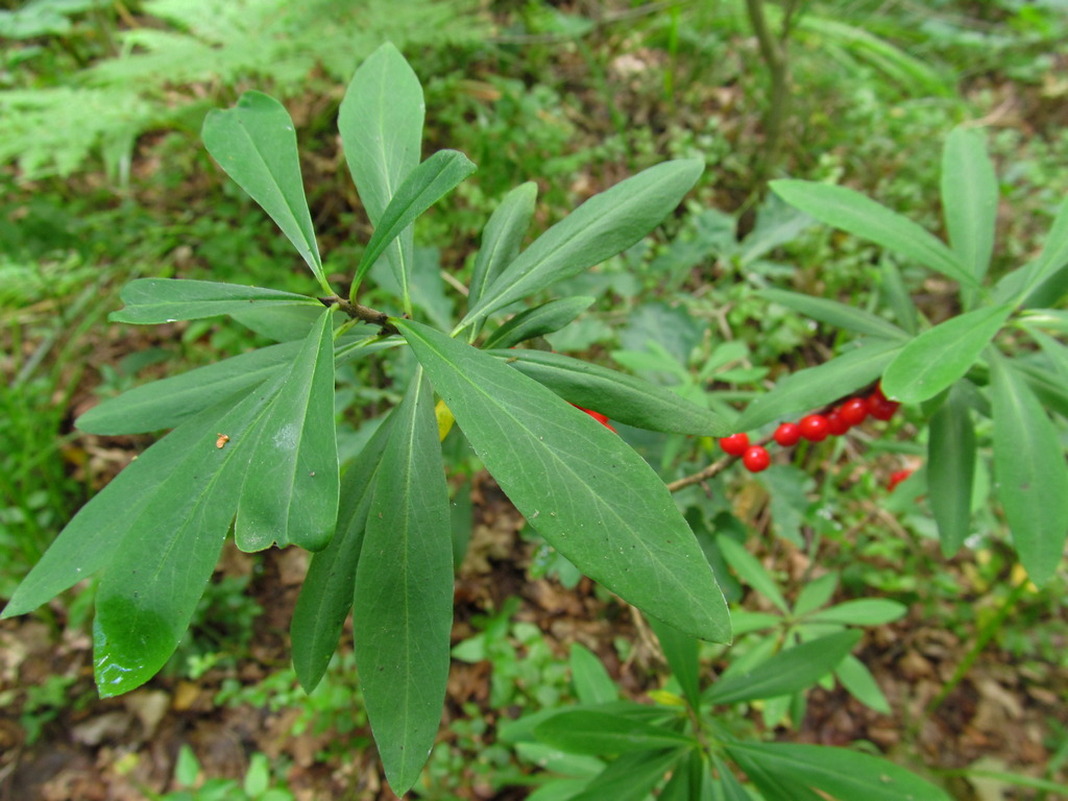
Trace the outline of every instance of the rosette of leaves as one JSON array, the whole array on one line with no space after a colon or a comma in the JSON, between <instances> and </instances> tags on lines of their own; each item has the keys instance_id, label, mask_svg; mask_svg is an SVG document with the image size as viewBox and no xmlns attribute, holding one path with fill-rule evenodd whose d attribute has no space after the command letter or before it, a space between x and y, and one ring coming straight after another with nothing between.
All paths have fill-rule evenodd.
<instances>
[{"instance_id":1,"label":"rosette of leaves","mask_svg":"<svg viewBox=\"0 0 1068 801\"><path fill-rule=\"evenodd\" d=\"M699 160L670 161L648 169L595 196L521 249L534 207L534 184L511 191L488 222L474 269L466 314L448 330L419 321L412 221L476 169L463 154L445 149L420 162L424 106L420 83L398 50L387 43L357 70L340 109L339 126L346 159L373 228L346 294L335 292L324 271L302 185L294 125L281 103L250 91L231 109L210 113L203 128L204 144L221 167L270 215L306 262L318 287L309 295L205 281L141 279L126 286L115 322L150 324L225 315L263 330L286 332L275 345L136 389L91 409L77 423L86 432L116 434L170 430L79 512L17 590L2 615L24 614L88 576L98 575L94 637L95 676L102 696L124 693L151 678L174 652L231 530L239 548L248 552L294 544L314 552L292 623L293 658L300 681L310 691L322 678L348 612L353 610L356 660L369 718L388 781L401 794L417 780L438 729L449 667L453 566L448 499L435 406L443 400L474 451L534 528L585 573L650 615L696 637L723 642L731 637L727 606L702 551L660 478L623 440L571 404L590 406L626 424L667 431L719 436L729 430L713 412L657 386L560 355L509 347L569 324L591 299L559 299L517 313L498 327L502 312L638 242L678 205L703 170ZM339 464L334 407L335 365L379 351L406 348L418 363L406 391L344 473ZM358 301L370 269L381 260L398 291L399 314L367 308ZM484 327L492 349L477 348Z\"/></svg>"}]
</instances>

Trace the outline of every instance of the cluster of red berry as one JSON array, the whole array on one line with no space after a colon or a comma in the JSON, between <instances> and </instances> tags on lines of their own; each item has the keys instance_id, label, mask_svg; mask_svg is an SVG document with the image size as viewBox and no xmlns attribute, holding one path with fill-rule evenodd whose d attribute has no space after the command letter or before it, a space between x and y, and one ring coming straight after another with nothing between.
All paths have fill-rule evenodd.
<instances>
[{"instance_id":1,"label":"cluster of red berry","mask_svg":"<svg viewBox=\"0 0 1068 801\"><path fill-rule=\"evenodd\" d=\"M901 404L886 398L878 386L871 394L848 399L825 414L810 414L796 423L786 422L780 424L772 436L773 440L782 447L792 447L802 439L820 443L829 436L843 435L851 428L862 423L869 416L879 420L889 420ZM720 446L728 454L740 457L745 467L751 472L761 472L770 465L771 460L767 449L761 445L751 445L747 433L737 433L720 439Z\"/></svg>"}]
</instances>

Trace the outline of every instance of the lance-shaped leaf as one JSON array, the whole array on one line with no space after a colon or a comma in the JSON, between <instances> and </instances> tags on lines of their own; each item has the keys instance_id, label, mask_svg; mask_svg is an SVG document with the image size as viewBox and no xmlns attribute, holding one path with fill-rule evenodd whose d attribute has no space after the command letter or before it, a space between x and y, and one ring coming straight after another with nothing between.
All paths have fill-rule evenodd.
<instances>
[{"instance_id":1,"label":"lance-shaped leaf","mask_svg":"<svg viewBox=\"0 0 1068 801\"><path fill-rule=\"evenodd\" d=\"M397 190L382 214L358 266L353 284L353 295L366 273L382 254L390 243L420 215L476 169L475 165L462 153L452 150L443 150L436 153L412 170Z\"/></svg>"},{"instance_id":2,"label":"lance-shaped leaf","mask_svg":"<svg viewBox=\"0 0 1068 801\"><path fill-rule=\"evenodd\" d=\"M577 296L550 301L519 313L491 333L483 344L483 348L509 348L534 337L541 336L557 331L570 323L590 306L596 298L585 296Z\"/></svg>"},{"instance_id":3,"label":"lance-shaped leaf","mask_svg":"<svg viewBox=\"0 0 1068 801\"><path fill-rule=\"evenodd\" d=\"M779 381L772 391L755 399L746 409L736 424L735 431L750 431L780 418L798 416L809 410L820 407L867 385L879 377L902 347L901 342L878 340L874 342L867 341L861 346L817 367L801 370Z\"/></svg>"},{"instance_id":4,"label":"lance-shaped leaf","mask_svg":"<svg viewBox=\"0 0 1068 801\"><path fill-rule=\"evenodd\" d=\"M703 168L702 162L694 158L666 162L645 170L590 198L567 217L546 231L500 273L460 323L462 328L519 299L546 288L555 282L575 275L633 245L648 233L674 209L695 183Z\"/></svg>"},{"instance_id":5,"label":"lance-shaped leaf","mask_svg":"<svg viewBox=\"0 0 1068 801\"><path fill-rule=\"evenodd\" d=\"M697 640L662 622L652 619L651 624L673 675L681 686L684 696L694 710L700 707L700 681L699 644Z\"/></svg>"},{"instance_id":6,"label":"lance-shaped leaf","mask_svg":"<svg viewBox=\"0 0 1068 801\"><path fill-rule=\"evenodd\" d=\"M172 463L156 470L149 481L153 488L144 504L136 494L126 496L130 509L119 514L125 535L106 566L97 590L94 626L94 672L100 695L105 698L132 690L153 676L168 660L181 639L214 568L231 523L247 463L243 453L251 444L249 434L261 419L270 391L254 392L230 411L215 410L198 416L181 427L197 434L196 443ZM219 447L217 431L229 438Z\"/></svg>"},{"instance_id":7,"label":"lance-shaped leaf","mask_svg":"<svg viewBox=\"0 0 1068 801\"><path fill-rule=\"evenodd\" d=\"M1064 199L1046 237L1042 251L1036 260L1008 274L998 282L996 295L996 302L1008 301L1028 307L1056 306L1068 288L1068 198Z\"/></svg>"},{"instance_id":8,"label":"lance-shaped leaf","mask_svg":"<svg viewBox=\"0 0 1068 801\"><path fill-rule=\"evenodd\" d=\"M980 282L986 274L993 250L998 199L998 186L994 167L986 151L984 134L981 129L957 127L948 135L943 151L941 181L941 197L950 245L963 265Z\"/></svg>"},{"instance_id":9,"label":"lance-shaped leaf","mask_svg":"<svg viewBox=\"0 0 1068 801\"><path fill-rule=\"evenodd\" d=\"M487 350L510 366L541 383L569 402L585 408L591 408L627 425L656 431L721 436L732 433L731 423L712 411L685 399L672 391L633 376L560 354L535 350Z\"/></svg>"},{"instance_id":10,"label":"lance-shaped leaf","mask_svg":"<svg viewBox=\"0 0 1068 801\"><path fill-rule=\"evenodd\" d=\"M208 151L230 177L266 211L296 248L317 279L321 287L329 293L302 182L294 126L286 109L277 100L258 92L246 92L239 100L236 106L227 110L211 110L205 119L201 136Z\"/></svg>"},{"instance_id":11,"label":"lance-shaped leaf","mask_svg":"<svg viewBox=\"0 0 1068 801\"><path fill-rule=\"evenodd\" d=\"M257 430L255 442L247 454L248 476L240 494L235 532L238 547L247 552L265 549L276 542L280 548L292 543L313 551L325 548L336 523L339 493L339 469L334 418L334 359L331 321L332 310L324 310L318 324L310 330Z\"/></svg>"},{"instance_id":12,"label":"lance-shaped leaf","mask_svg":"<svg viewBox=\"0 0 1068 801\"><path fill-rule=\"evenodd\" d=\"M1068 471L1058 432L1025 381L1004 358L994 354L991 363L994 434L994 462L997 491L1010 525L1016 550L1032 581L1041 585L1054 574L1060 562L1068 529Z\"/></svg>"},{"instance_id":13,"label":"lance-shaped leaf","mask_svg":"<svg viewBox=\"0 0 1068 801\"><path fill-rule=\"evenodd\" d=\"M763 793L778 799L822 798L826 796L802 795L813 787L841 801L857 799L868 801L951 801L951 797L941 789L911 772L884 759L840 748L812 745L780 743L745 743L733 741L725 749ZM777 794L785 787L788 793L785 797Z\"/></svg>"},{"instance_id":14,"label":"lance-shaped leaf","mask_svg":"<svg viewBox=\"0 0 1068 801\"><path fill-rule=\"evenodd\" d=\"M151 278L133 280L120 291L120 298L126 304L124 308L109 315L109 321L138 324L155 324L210 317L245 311L259 304L298 305L322 306L318 300L298 294L263 288L205 281Z\"/></svg>"},{"instance_id":15,"label":"lance-shaped leaf","mask_svg":"<svg viewBox=\"0 0 1068 801\"><path fill-rule=\"evenodd\" d=\"M391 414L381 424L361 451L355 462L342 477L340 503L335 533L325 549L313 555L291 621L292 658L296 674L304 690L310 693L319 683L337 646L344 621L353 605L356 571L376 476L392 427Z\"/></svg>"},{"instance_id":16,"label":"lance-shaped leaf","mask_svg":"<svg viewBox=\"0 0 1068 801\"><path fill-rule=\"evenodd\" d=\"M432 394L425 378L417 373L401 405L393 413L392 431L378 470L357 571L354 625L355 655L368 716L388 780L394 792L402 796L418 778L432 746L441 717L449 665L453 588L452 549L448 501Z\"/></svg>"},{"instance_id":17,"label":"lance-shaped leaf","mask_svg":"<svg viewBox=\"0 0 1068 801\"><path fill-rule=\"evenodd\" d=\"M339 110L338 125L349 170L372 225L377 228L387 207L406 177L419 163L425 109L423 93L417 77L395 45L386 42L361 64L351 81ZM401 296L407 299L409 280L412 273L414 249L412 228L408 228L387 247L387 257L401 288Z\"/></svg>"},{"instance_id":18,"label":"lance-shaped leaf","mask_svg":"<svg viewBox=\"0 0 1068 801\"><path fill-rule=\"evenodd\" d=\"M860 193L845 187L798 180L782 179L770 182L772 190L789 203L823 222L873 242L969 286L978 285L976 279L963 265L958 257L940 240L917 224Z\"/></svg>"},{"instance_id":19,"label":"lance-shaped leaf","mask_svg":"<svg viewBox=\"0 0 1068 801\"><path fill-rule=\"evenodd\" d=\"M693 737L664 727L595 709L576 709L560 712L537 726L533 732L538 739L571 753L594 755L612 755L640 751L697 746Z\"/></svg>"},{"instance_id":20,"label":"lance-shaped leaf","mask_svg":"<svg viewBox=\"0 0 1068 801\"><path fill-rule=\"evenodd\" d=\"M566 796L569 801L603 801L608 798L614 801L644 801L663 779L692 749L676 749L642 751L625 754L612 762L586 785L580 793Z\"/></svg>"},{"instance_id":21,"label":"lance-shaped leaf","mask_svg":"<svg viewBox=\"0 0 1068 801\"><path fill-rule=\"evenodd\" d=\"M481 245L476 257L469 286L468 304L470 309L478 304L486 287L492 284L496 278L517 256L523 239L533 216L537 192L537 183L527 182L511 190L492 214L483 231Z\"/></svg>"},{"instance_id":22,"label":"lance-shaped leaf","mask_svg":"<svg viewBox=\"0 0 1068 801\"><path fill-rule=\"evenodd\" d=\"M928 462L927 466L928 498L937 524L943 554L948 558L958 550L970 532L971 502L975 470L976 444L974 430L970 416L970 405L959 383L951 389L949 396L931 419L928 443Z\"/></svg>"},{"instance_id":23,"label":"lance-shaped leaf","mask_svg":"<svg viewBox=\"0 0 1068 801\"><path fill-rule=\"evenodd\" d=\"M699 638L722 642L730 638L729 616L725 601L701 549L662 481L642 458L612 432L541 385L490 356L422 324L404 320L391 320L405 337L475 451L507 495L545 539L584 572L647 613Z\"/></svg>"},{"instance_id":24,"label":"lance-shaped leaf","mask_svg":"<svg viewBox=\"0 0 1068 801\"><path fill-rule=\"evenodd\" d=\"M885 339L904 339L908 336L904 330L884 319L864 310L835 301L782 290L766 289L758 292L761 297L799 312L813 319L844 329Z\"/></svg>"},{"instance_id":25,"label":"lance-shaped leaf","mask_svg":"<svg viewBox=\"0 0 1068 801\"><path fill-rule=\"evenodd\" d=\"M887 368L881 386L886 395L904 403L919 403L935 396L963 377L1003 325L1012 311L1012 306L1005 304L1000 306L984 307L952 318L924 332L910 342Z\"/></svg>"}]
</instances>

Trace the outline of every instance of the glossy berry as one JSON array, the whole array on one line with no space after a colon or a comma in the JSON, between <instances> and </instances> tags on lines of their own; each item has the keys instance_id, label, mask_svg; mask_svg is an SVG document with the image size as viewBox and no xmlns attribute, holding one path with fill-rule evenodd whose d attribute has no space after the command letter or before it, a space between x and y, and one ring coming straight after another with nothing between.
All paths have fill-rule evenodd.
<instances>
[{"instance_id":1,"label":"glossy berry","mask_svg":"<svg viewBox=\"0 0 1068 801\"><path fill-rule=\"evenodd\" d=\"M903 469L892 473L887 482L887 487L889 491L893 491L897 485L901 483L910 477L913 471L908 469Z\"/></svg>"},{"instance_id":2,"label":"glossy berry","mask_svg":"<svg viewBox=\"0 0 1068 801\"><path fill-rule=\"evenodd\" d=\"M774 433L773 438L778 445L785 447L790 447L797 444L802 435L800 425L790 422L785 422L780 424Z\"/></svg>"},{"instance_id":3,"label":"glossy berry","mask_svg":"<svg viewBox=\"0 0 1068 801\"><path fill-rule=\"evenodd\" d=\"M614 433L618 433L614 427L608 422L608 418L604 415L598 412L573 404L577 408L592 417Z\"/></svg>"},{"instance_id":4,"label":"glossy berry","mask_svg":"<svg viewBox=\"0 0 1068 801\"><path fill-rule=\"evenodd\" d=\"M884 396L880 390L876 390L868 398L869 407L871 416L876 419L885 421L890 419L900 406L900 403L889 400Z\"/></svg>"},{"instance_id":5,"label":"glossy berry","mask_svg":"<svg viewBox=\"0 0 1068 801\"><path fill-rule=\"evenodd\" d=\"M828 430L831 435L838 436L844 434L849 430L850 426L844 419L837 408L826 416L828 426Z\"/></svg>"},{"instance_id":6,"label":"glossy berry","mask_svg":"<svg viewBox=\"0 0 1068 801\"><path fill-rule=\"evenodd\" d=\"M855 426L860 424L866 419L870 411L869 399L861 397L855 397L846 401L839 407L838 412L842 419L850 426Z\"/></svg>"},{"instance_id":7,"label":"glossy berry","mask_svg":"<svg viewBox=\"0 0 1068 801\"><path fill-rule=\"evenodd\" d=\"M742 456L749 447L749 439L747 433L738 433L719 439L720 447L728 454L735 456Z\"/></svg>"},{"instance_id":8,"label":"glossy berry","mask_svg":"<svg viewBox=\"0 0 1068 801\"><path fill-rule=\"evenodd\" d=\"M815 414L804 417L800 420L799 425L801 436L806 439L815 442L823 441L830 434L829 423L826 417L822 415Z\"/></svg>"},{"instance_id":9,"label":"glossy berry","mask_svg":"<svg viewBox=\"0 0 1068 801\"><path fill-rule=\"evenodd\" d=\"M745 467L751 472L760 472L766 469L770 464L770 457L767 450L761 446L754 446L747 449L742 456L742 460Z\"/></svg>"}]
</instances>

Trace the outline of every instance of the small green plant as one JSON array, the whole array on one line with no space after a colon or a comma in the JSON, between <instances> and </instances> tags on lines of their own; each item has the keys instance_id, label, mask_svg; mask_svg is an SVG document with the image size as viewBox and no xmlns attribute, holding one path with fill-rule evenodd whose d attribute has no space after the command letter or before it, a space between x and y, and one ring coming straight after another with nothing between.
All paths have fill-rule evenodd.
<instances>
[{"instance_id":1,"label":"small green plant","mask_svg":"<svg viewBox=\"0 0 1068 801\"><path fill-rule=\"evenodd\" d=\"M251 756L248 768L242 781L221 778L201 780L201 765L189 745L182 745L175 765L174 780L179 789L161 795L146 791L147 797L153 801L293 801L294 795L286 788L272 786L271 767L267 756L262 753L255 753Z\"/></svg>"}]
</instances>

